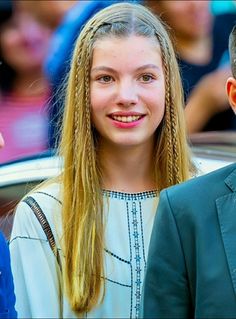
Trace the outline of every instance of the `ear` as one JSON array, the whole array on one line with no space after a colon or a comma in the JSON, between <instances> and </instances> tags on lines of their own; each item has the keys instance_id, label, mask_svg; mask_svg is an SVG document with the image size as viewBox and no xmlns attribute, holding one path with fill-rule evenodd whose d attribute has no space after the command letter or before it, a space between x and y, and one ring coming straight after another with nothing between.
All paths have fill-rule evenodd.
<instances>
[{"instance_id":1,"label":"ear","mask_svg":"<svg viewBox=\"0 0 236 319\"><path fill-rule=\"evenodd\" d=\"M236 114L236 79L233 77L229 77L227 80L226 85L226 89L228 97L229 102L235 114Z\"/></svg>"}]
</instances>

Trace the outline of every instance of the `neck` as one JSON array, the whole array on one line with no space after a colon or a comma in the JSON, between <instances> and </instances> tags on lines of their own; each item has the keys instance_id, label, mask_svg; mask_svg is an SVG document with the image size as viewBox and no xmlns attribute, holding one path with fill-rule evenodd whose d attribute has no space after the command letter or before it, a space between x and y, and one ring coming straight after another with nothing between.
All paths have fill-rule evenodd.
<instances>
[{"instance_id":1,"label":"neck","mask_svg":"<svg viewBox=\"0 0 236 319\"><path fill-rule=\"evenodd\" d=\"M130 193L141 192L158 188L154 181L153 166L153 146L137 147L123 147L119 148L115 147L111 152L110 146L109 148L104 145L100 148L99 155L99 162L101 163L102 179L102 187L106 189Z\"/></svg>"},{"instance_id":2,"label":"neck","mask_svg":"<svg viewBox=\"0 0 236 319\"><path fill-rule=\"evenodd\" d=\"M176 40L176 48L181 58L182 59L190 63L195 64L203 65L208 63L211 59L212 55L212 39L210 36L195 38L194 39L190 38L178 37L177 35Z\"/></svg>"},{"instance_id":3,"label":"neck","mask_svg":"<svg viewBox=\"0 0 236 319\"><path fill-rule=\"evenodd\" d=\"M17 75L14 81L13 89L12 90L15 94L19 94L25 96L38 96L47 92L49 87L46 79L42 72L40 71L41 72L27 73L23 75Z\"/></svg>"}]
</instances>

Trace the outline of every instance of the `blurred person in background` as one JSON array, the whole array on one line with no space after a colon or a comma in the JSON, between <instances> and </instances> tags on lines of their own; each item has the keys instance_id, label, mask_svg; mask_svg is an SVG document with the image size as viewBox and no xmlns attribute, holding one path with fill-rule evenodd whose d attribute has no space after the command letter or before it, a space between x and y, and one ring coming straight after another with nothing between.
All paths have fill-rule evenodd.
<instances>
[{"instance_id":1,"label":"blurred person in background","mask_svg":"<svg viewBox=\"0 0 236 319\"><path fill-rule=\"evenodd\" d=\"M42 65L47 52L50 35L49 29L42 25L31 15L21 7L17 1L1 1L0 6L1 17L0 30L0 70L1 74L0 79L0 130L4 136L6 144L0 155L0 163L21 158L25 156L33 155L47 149L48 145L47 135L48 129L48 112L46 108L50 94L48 82L43 74Z\"/></svg>"},{"instance_id":2,"label":"blurred person in background","mask_svg":"<svg viewBox=\"0 0 236 319\"><path fill-rule=\"evenodd\" d=\"M4 145L4 140L2 135L0 132L0 147L1 149Z\"/></svg>"},{"instance_id":3,"label":"blurred person in background","mask_svg":"<svg viewBox=\"0 0 236 319\"><path fill-rule=\"evenodd\" d=\"M228 37L236 19L236 13L219 14L215 16L211 14L210 5L211 1L200 1L146 1L147 5L150 7L169 25L174 38L182 75L182 79L186 102L186 107L185 111L186 115L188 131L192 133L205 130L236 130L236 120L227 100L227 96L224 90L224 84L226 80L231 73L228 55Z\"/></svg>"},{"instance_id":4,"label":"blurred person in background","mask_svg":"<svg viewBox=\"0 0 236 319\"><path fill-rule=\"evenodd\" d=\"M81 2L81 1L77 0L64 0L42 1L37 1L37 5L35 5L35 0L17 0L20 5L24 10L28 11L41 23L47 26L52 30L56 29L59 26L63 19L66 12L70 10L76 3ZM83 1L84 2L89 2L87 1Z\"/></svg>"}]
</instances>

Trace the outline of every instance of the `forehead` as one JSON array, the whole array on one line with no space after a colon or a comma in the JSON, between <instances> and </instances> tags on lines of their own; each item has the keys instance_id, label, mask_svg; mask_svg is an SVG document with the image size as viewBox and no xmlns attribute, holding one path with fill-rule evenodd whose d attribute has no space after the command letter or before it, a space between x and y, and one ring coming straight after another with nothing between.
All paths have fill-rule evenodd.
<instances>
[{"instance_id":1,"label":"forehead","mask_svg":"<svg viewBox=\"0 0 236 319\"><path fill-rule=\"evenodd\" d=\"M114 58L121 59L131 58L137 56L142 57L146 56L147 59L149 54L151 56L156 55L161 56L161 50L160 45L156 37L147 37L135 35L131 35L127 36L121 37L112 36L108 36L101 39L96 40L93 47L92 61L97 60Z\"/></svg>"},{"instance_id":2,"label":"forehead","mask_svg":"<svg viewBox=\"0 0 236 319\"><path fill-rule=\"evenodd\" d=\"M99 46L103 46L104 43L109 43L114 44L112 43L118 44L120 43L121 44L127 41L134 43L139 42L147 43L151 44L156 47L160 47L159 41L158 41L157 37L153 36L147 36L132 34L120 36L110 35L109 34L104 36L103 37L96 40L95 41L93 45L94 49L95 48Z\"/></svg>"}]
</instances>

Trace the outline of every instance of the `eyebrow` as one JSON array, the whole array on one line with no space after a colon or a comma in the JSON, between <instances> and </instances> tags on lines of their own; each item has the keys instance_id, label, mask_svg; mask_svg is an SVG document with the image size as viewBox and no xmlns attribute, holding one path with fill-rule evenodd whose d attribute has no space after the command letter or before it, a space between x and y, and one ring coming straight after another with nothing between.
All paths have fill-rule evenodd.
<instances>
[{"instance_id":1,"label":"eyebrow","mask_svg":"<svg viewBox=\"0 0 236 319\"><path fill-rule=\"evenodd\" d=\"M144 65L138 68L137 71L141 71L147 69L155 69L159 71L160 71L160 69L157 65L153 64L148 64Z\"/></svg>"},{"instance_id":2,"label":"eyebrow","mask_svg":"<svg viewBox=\"0 0 236 319\"><path fill-rule=\"evenodd\" d=\"M92 69L91 68L91 73L93 73L99 71L104 71L116 73L118 72L112 68L104 66L99 66L97 67L96 67ZM155 69L159 71L160 71L160 69L157 65L153 64L146 64L144 65L139 67L134 71L141 71L147 69Z\"/></svg>"}]
</instances>

